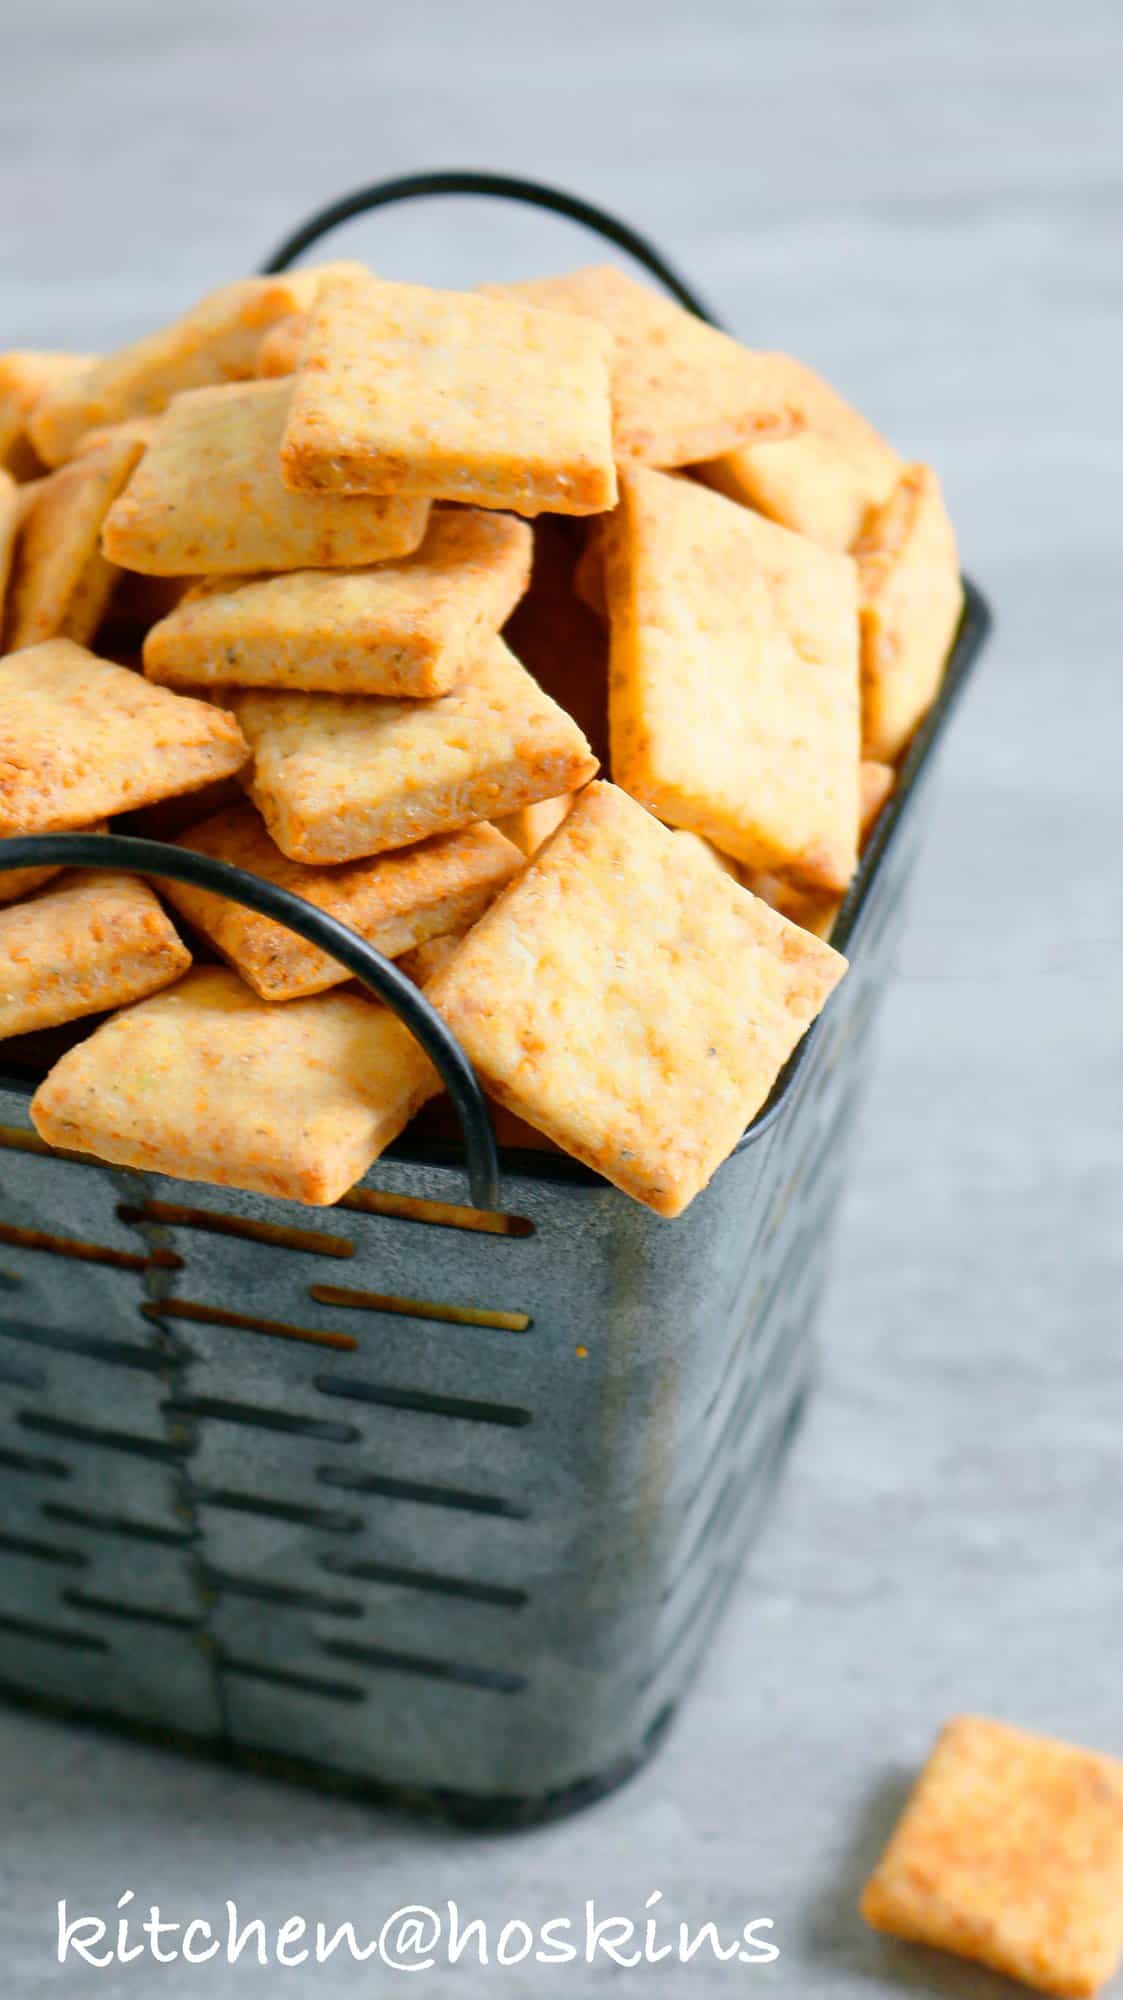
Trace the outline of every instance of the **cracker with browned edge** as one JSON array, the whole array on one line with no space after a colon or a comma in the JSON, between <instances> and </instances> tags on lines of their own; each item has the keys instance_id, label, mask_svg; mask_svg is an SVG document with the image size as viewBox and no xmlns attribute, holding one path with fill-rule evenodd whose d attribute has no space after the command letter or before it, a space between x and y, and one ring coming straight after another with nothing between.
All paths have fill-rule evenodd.
<instances>
[{"instance_id":1,"label":"cracker with browned edge","mask_svg":"<svg viewBox=\"0 0 1123 2000\"><path fill-rule=\"evenodd\" d=\"M115 438L107 432L102 442L43 480L19 533L5 626L5 644L13 652L59 635L85 645L93 638L106 611L119 572L100 551L100 533L106 516L142 454L144 444L129 435Z\"/></svg>"},{"instance_id":2,"label":"cracker with browned edge","mask_svg":"<svg viewBox=\"0 0 1123 2000\"><path fill-rule=\"evenodd\" d=\"M187 830L176 844L220 859L289 890L349 926L386 957L395 957L432 937L473 923L523 864L522 854L490 825L480 824L377 857L332 868L312 867L289 860L277 849L253 807L243 802ZM162 887L168 899L265 1000L286 1001L330 988L351 977L344 966L285 927L234 902L188 884L168 880Z\"/></svg>"},{"instance_id":3,"label":"cracker with browned edge","mask_svg":"<svg viewBox=\"0 0 1123 2000\"><path fill-rule=\"evenodd\" d=\"M299 367L307 330L307 314L302 311L293 313L278 321L262 336L255 359L254 373L258 378L265 379L291 375Z\"/></svg>"},{"instance_id":4,"label":"cracker with browned edge","mask_svg":"<svg viewBox=\"0 0 1123 2000\"><path fill-rule=\"evenodd\" d=\"M891 761L900 755L937 694L962 613L963 595L955 537L935 472L916 463L907 468L886 504L872 511L855 546L860 586L863 732L863 750L869 757Z\"/></svg>"},{"instance_id":5,"label":"cracker with browned edge","mask_svg":"<svg viewBox=\"0 0 1123 2000\"><path fill-rule=\"evenodd\" d=\"M233 693L230 700L255 754L248 787L278 847L293 860L335 863L380 853L577 788L592 775L597 763L578 727L532 680L500 639L495 639L475 661L470 679L448 694L426 703L298 693Z\"/></svg>"},{"instance_id":6,"label":"cracker with browned edge","mask_svg":"<svg viewBox=\"0 0 1123 2000\"><path fill-rule=\"evenodd\" d=\"M172 613L149 631L143 648L147 677L174 686L261 686L323 692L428 697L445 693L468 675L476 652L499 631L525 589L530 572L531 529L510 515L476 509L433 509L424 541L414 554L356 571L299 570L278 576L208 580L189 591Z\"/></svg>"},{"instance_id":7,"label":"cracker with browned edge","mask_svg":"<svg viewBox=\"0 0 1123 2000\"><path fill-rule=\"evenodd\" d=\"M438 1086L437 1074L407 1030L387 1008L350 992L323 994L277 1007L263 1001L226 968L197 967L169 991L122 1011L59 1060L31 1100L31 1120L45 1142L123 1165L323 1206L336 1201L355 1183Z\"/></svg>"},{"instance_id":8,"label":"cracker with browned edge","mask_svg":"<svg viewBox=\"0 0 1123 2000\"><path fill-rule=\"evenodd\" d=\"M158 426L155 437L127 488L109 513L103 535L103 552L121 567L158 575L201 575L324 567L350 568L411 553L423 540L429 513L427 501L408 498L296 494L281 482L277 454L291 391L287 380L193 390L177 397Z\"/></svg>"},{"instance_id":9,"label":"cracker with browned edge","mask_svg":"<svg viewBox=\"0 0 1123 2000\"><path fill-rule=\"evenodd\" d=\"M810 888L842 891L857 865L859 702L856 578L851 558L821 549L695 483L633 466L622 471L621 518L605 545L611 629L610 721L612 767L614 779L666 822L704 836L749 868L783 872Z\"/></svg>"},{"instance_id":10,"label":"cracker with browned edge","mask_svg":"<svg viewBox=\"0 0 1123 2000\"><path fill-rule=\"evenodd\" d=\"M301 272L236 280L215 289L175 321L45 388L31 411L28 426L34 447L48 465L57 465L72 455L87 431L133 418L158 415L180 391L252 377L263 330L305 304L317 282L312 271Z\"/></svg>"},{"instance_id":11,"label":"cracker with browned edge","mask_svg":"<svg viewBox=\"0 0 1123 2000\"><path fill-rule=\"evenodd\" d=\"M427 984L427 995L458 1037L488 1089L500 1102L661 1216L678 1215L706 1183L767 1097L779 1070L845 970L844 960L779 917L699 856L616 787L599 782L586 789L557 833L471 931L450 963Z\"/></svg>"},{"instance_id":12,"label":"cracker with browned edge","mask_svg":"<svg viewBox=\"0 0 1123 2000\"><path fill-rule=\"evenodd\" d=\"M611 343L604 331L570 315L542 314L519 302L387 282L357 268L325 277L315 296L281 452L283 476L303 492L422 495L533 514L546 510L568 514L599 513L615 500L608 371Z\"/></svg>"},{"instance_id":13,"label":"cracker with browned edge","mask_svg":"<svg viewBox=\"0 0 1123 2000\"><path fill-rule=\"evenodd\" d=\"M191 956L152 890L132 876L100 871L74 871L30 899L0 909L0 1038L40 1030L141 999L178 979L191 966Z\"/></svg>"},{"instance_id":14,"label":"cracker with browned edge","mask_svg":"<svg viewBox=\"0 0 1123 2000\"><path fill-rule=\"evenodd\" d=\"M540 801L503 816L495 821L497 828L528 857L534 854L565 819L574 802L574 793Z\"/></svg>"},{"instance_id":15,"label":"cracker with browned edge","mask_svg":"<svg viewBox=\"0 0 1123 2000\"><path fill-rule=\"evenodd\" d=\"M871 424L810 367L788 358L792 396L805 413L807 428L788 440L748 445L694 468L699 476L721 493L830 549L850 550L871 507L887 499L902 469L902 460Z\"/></svg>"},{"instance_id":16,"label":"cracker with browned edge","mask_svg":"<svg viewBox=\"0 0 1123 2000\"><path fill-rule=\"evenodd\" d=\"M22 479L34 476L44 465L27 437L27 420L37 401L46 391L77 379L88 370L96 358L92 355L17 349L0 355L0 464Z\"/></svg>"},{"instance_id":17,"label":"cracker with browned edge","mask_svg":"<svg viewBox=\"0 0 1123 2000\"><path fill-rule=\"evenodd\" d=\"M864 845L872 832L883 807L894 790L896 774L892 765L877 760L862 759L859 769L859 845Z\"/></svg>"},{"instance_id":18,"label":"cracker with browned edge","mask_svg":"<svg viewBox=\"0 0 1123 2000\"><path fill-rule=\"evenodd\" d=\"M617 458L666 467L695 463L756 439L784 437L803 426L804 414L788 357L754 351L612 266L590 266L559 276L480 288L484 293L552 311L584 316L607 328L614 340L611 379L614 446Z\"/></svg>"},{"instance_id":19,"label":"cracker with browned edge","mask_svg":"<svg viewBox=\"0 0 1123 2000\"><path fill-rule=\"evenodd\" d=\"M217 707L152 686L142 676L103 660L61 637L0 660L0 834L79 828L94 819L198 787L241 768L249 753L234 717Z\"/></svg>"},{"instance_id":20,"label":"cracker with browned edge","mask_svg":"<svg viewBox=\"0 0 1123 2000\"><path fill-rule=\"evenodd\" d=\"M862 1914L876 1930L979 1961L1040 1991L1074 2000L1095 1994L1115 1972L1123 1955L1123 1761L987 1719L961 1715L943 1729L890 1841L862 1896Z\"/></svg>"}]
</instances>

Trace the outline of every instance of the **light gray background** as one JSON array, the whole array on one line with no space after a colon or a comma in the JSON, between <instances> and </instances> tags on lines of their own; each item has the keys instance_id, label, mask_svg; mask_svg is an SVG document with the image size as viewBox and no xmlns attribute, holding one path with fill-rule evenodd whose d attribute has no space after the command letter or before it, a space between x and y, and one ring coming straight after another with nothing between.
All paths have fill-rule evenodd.
<instances>
[{"instance_id":1,"label":"light gray background","mask_svg":"<svg viewBox=\"0 0 1123 2000\"><path fill-rule=\"evenodd\" d=\"M750 1986L781 2000L868 2000L904 1993L998 1996L989 1975L875 1940L853 1914L858 1886L933 1730L957 1709L988 1711L1123 1753L1120 1277L1123 1162L1120 559L1123 14L1113 0L862 0L836 6L666 0L361 4L361 0L8 1L0 37L2 342L102 346L138 332L256 260L306 209L364 179L427 164L528 170L600 198L658 237L741 333L814 361L899 442L943 472L967 563L996 601L1000 634L949 745L897 983L886 1009L824 1325L826 1368L816 1404L701 1683L659 1760L629 1788L578 1821L503 1841L473 1839L0 1711L0 1990L23 1999L68 1982L110 1996L274 1994L276 1971L53 1969L53 1899L105 1913L126 1887L178 1917L215 1913L229 1894L247 1911L375 1922L399 1903L457 1901L494 1921L576 1913L586 1895L632 1916L657 1887L670 1913L727 1925L770 1913L783 1957L762 1971L704 1963L632 1973L638 1991L716 1995ZM338 238L389 272L452 283L585 257L577 232L504 212L437 204ZM624 1975L597 1967L424 1974L423 1993L599 1995ZM340 1963L288 1979L309 2000L397 1989L390 1974Z\"/></svg>"}]
</instances>

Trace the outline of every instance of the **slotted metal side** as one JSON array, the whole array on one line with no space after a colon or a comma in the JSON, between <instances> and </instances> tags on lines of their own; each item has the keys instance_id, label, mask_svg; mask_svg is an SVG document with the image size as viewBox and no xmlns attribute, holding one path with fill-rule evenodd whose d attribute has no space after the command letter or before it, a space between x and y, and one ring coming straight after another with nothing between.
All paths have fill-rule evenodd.
<instances>
[{"instance_id":1,"label":"slotted metal side","mask_svg":"<svg viewBox=\"0 0 1123 2000\"><path fill-rule=\"evenodd\" d=\"M346 1201L328 1212L54 1155L31 1132L26 1083L0 1083L0 1688L237 1753L257 1755L485 1819L523 1818L582 1802L640 1761L689 1683L791 1435L813 1368L813 1330L871 1026L887 978L934 745L987 625L974 593L942 699L915 746L839 923L852 968L739 1148L682 1218L663 1223L580 1169L512 1153L504 1160L502 1217L465 1209L462 1167L434 1155L384 1158Z\"/></svg>"}]
</instances>

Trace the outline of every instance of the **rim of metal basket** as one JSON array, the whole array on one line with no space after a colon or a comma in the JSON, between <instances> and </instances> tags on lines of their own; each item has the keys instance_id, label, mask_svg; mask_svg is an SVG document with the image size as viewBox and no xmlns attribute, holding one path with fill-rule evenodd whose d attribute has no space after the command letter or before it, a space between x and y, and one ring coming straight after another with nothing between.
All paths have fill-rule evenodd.
<instances>
[{"instance_id":1,"label":"rim of metal basket","mask_svg":"<svg viewBox=\"0 0 1123 2000\"><path fill-rule=\"evenodd\" d=\"M0 870L49 864L124 868L185 881L224 895L282 923L341 962L402 1018L430 1057L450 1092L461 1124L473 1201L483 1209L499 1207L499 1159L489 1107L468 1057L418 989L355 932L291 892L191 850L130 836L62 834L17 837L0 842ZM626 252L649 271L685 308L715 326L720 324L691 286L645 237L605 209L551 185L502 173L451 168L395 177L367 185L318 209L281 242L261 269L278 274L327 233L351 219L403 201L443 196L472 196L512 200L579 223ZM914 737L836 921L831 943L854 959L859 951L873 884L899 826L910 810L924 772L993 623L989 605L977 586L964 577L964 613L938 698ZM819 1015L779 1075L768 1100L744 1132L735 1152L758 1140L774 1122L798 1080L826 1017ZM537 1180L603 1187L602 1178L576 1161L504 1147L502 1155ZM443 1164L449 1151L438 1142L417 1143L406 1138L391 1153ZM26 1077L0 1078L30 1095Z\"/></svg>"}]
</instances>

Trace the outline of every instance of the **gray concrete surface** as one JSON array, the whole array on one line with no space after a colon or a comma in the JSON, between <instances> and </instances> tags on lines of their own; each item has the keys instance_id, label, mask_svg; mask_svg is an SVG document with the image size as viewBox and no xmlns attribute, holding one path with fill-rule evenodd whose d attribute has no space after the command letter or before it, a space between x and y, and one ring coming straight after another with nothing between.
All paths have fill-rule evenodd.
<instances>
[{"instance_id":1,"label":"gray concrete surface","mask_svg":"<svg viewBox=\"0 0 1123 2000\"><path fill-rule=\"evenodd\" d=\"M1119 1340L1123 978L1119 529L1123 17L1111 0L761 5L572 0L568 6L201 0L191 8L131 0L41 0L4 9L0 245L3 342L101 345L132 333L258 258L296 216L353 182L425 163L526 169L603 199L660 238L740 331L816 362L907 448L943 470L967 563L995 599L1000 634L945 756L938 825L924 859L864 1123L824 1325L826 1366L818 1399L703 1678L661 1757L628 1789L577 1822L486 1842L0 1711L0 1990L21 2000L62 1988L220 2000L278 1990L275 1968L54 1966L54 1900L107 1916L126 1889L175 1918L218 1915L227 1896L275 1925L291 1912L373 1931L396 1905L444 1901L493 1923L579 1914L584 1900L635 1918L656 1888L670 1917L724 1926L772 1915L781 1959L756 1970L712 1961L634 1969L636 1991L717 1995L750 1985L778 2000L887 2000L895 1994L995 1997L1005 1988L986 1974L875 1940L853 1914L857 1887L932 1732L951 1711L986 1710L1123 1753L1120 1603L1123 1382ZM340 237L388 271L450 283L585 254L572 230L443 204ZM424 1993L599 1995L625 1974L606 1961L420 1974ZM335 1960L288 1977L309 2000L396 1990L397 1974Z\"/></svg>"}]
</instances>

